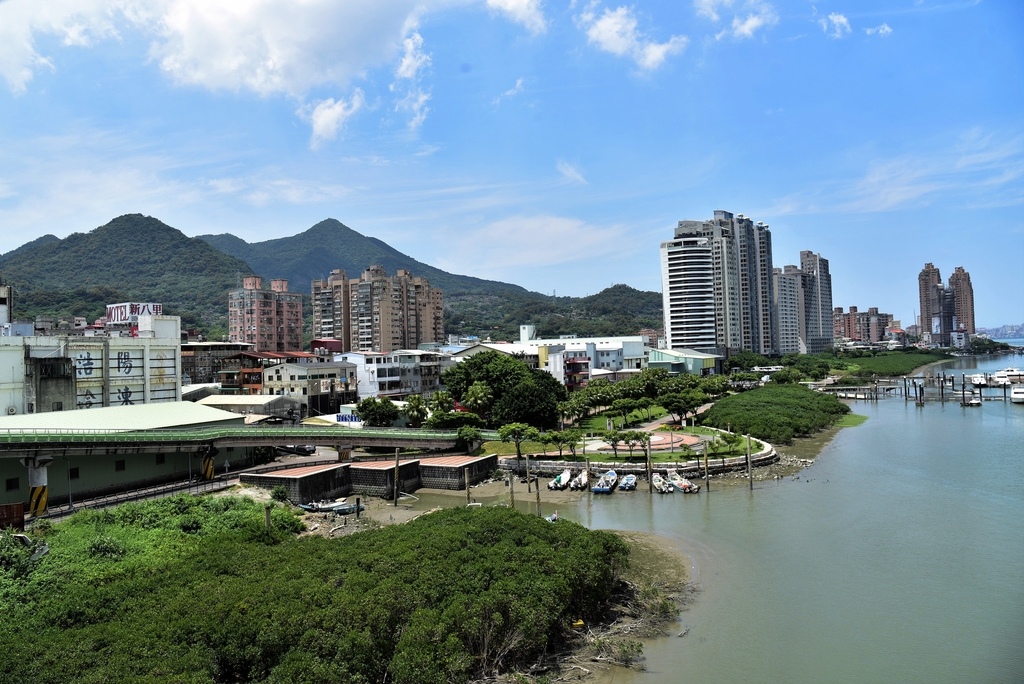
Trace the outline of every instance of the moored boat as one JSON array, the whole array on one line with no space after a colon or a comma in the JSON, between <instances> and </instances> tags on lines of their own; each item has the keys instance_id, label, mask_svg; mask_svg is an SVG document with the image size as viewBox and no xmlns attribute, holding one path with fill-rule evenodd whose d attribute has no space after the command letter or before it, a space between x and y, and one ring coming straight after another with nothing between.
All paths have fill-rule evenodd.
<instances>
[{"instance_id":1,"label":"moored boat","mask_svg":"<svg viewBox=\"0 0 1024 684\"><path fill-rule=\"evenodd\" d=\"M1010 383L1024 383L1024 370L1013 367L1010 367L999 371L999 374L1003 374Z\"/></svg>"},{"instance_id":2,"label":"moored boat","mask_svg":"<svg viewBox=\"0 0 1024 684\"><path fill-rule=\"evenodd\" d=\"M695 484L679 474L676 470L668 470L668 480L676 490L685 493L697 493L700 489L700 485Z\"/></svg>"},{"instance_id":3,"label":"moored boat","mask_svg":"<svg viewBox=\"0 0 1024 684\"><path fill-rule=\"evenodd\" d=\"M357 504L353 503L347 502L347 497L333 501L327 501L323 500L299 505L302 509L310 512L333 513L340 515L346 515L357 512ZM358 506L358 511L362 511L367 508L361 502Z\"/></svg>"},{"instance_id":4,"label":"moored boat","mask_svg":"<svg viewBox=\"0 0 1024 684\"><path fill-rule=\"evenodd\" d=\"M1024 404L1024 384L1016 384L1011 387L1010 394L1010 402Z\"/></svg>"},{"instance_id":5,"label":"moored boat","mask_svg":"<svg viewBox=\"0 0 1024 684\"><path fill-rule=\"evenodd\" d=\"M970 376L970 383L976 387L982 387L987 386L988 382L985 374L981 373L977 373Z\"/></svg>"},{"instance_id":6,"label":"moored boat","mask_svg":"<svg viewBox=\"0 0 1024 684\"><path fill-rule=\"evenodd\" d=\"M626 474L622 479L618 486L619 489L625 491L631 491L636 489L636 483L637 479L635 474Z\"/></svg>"},{"instance_id":7,"label":"moored boat","mask_svg":"<svg viewBox=\"0 0 1024 684\"><path fill-rule=\"evenodd\" d=\"M655 472L652 476L651 483L655 492L667 494L674 491L672 484L665 480L660 473Z\"/></svg>"},{"instance_id":8,"label":"moored boat","mask_svg":"<svg viewBox=\"0 0 1024 684\"><path fill-rule=\"evenodd\" d=\"M610 470L600 477L598 481L590 490L594 493L612 493L615 489L618 479L617 473L613 470Z\"/></svg>"},{"instance_id":9,"label":"moored boat","mask_svg":"<svg viewBox=\"0 0 1024 684\"><path fill-rule=\"evenodd\" d=\"M574 478L570 481L570 489L575 491L582 490L586 490L588 487L589 473L585 468Z\"/></svg>"},{"instance_id":10,"label":"moored boat","mask_svg":"<svg viewBox=\"0 0 1024 684\"><path fill-rule=\"evenodd\" d=\"M549 490L563 490L570 485L571 477L571 471L566 468L563 472L549 482L548 487Z\"/></svg>"}]
</instances>

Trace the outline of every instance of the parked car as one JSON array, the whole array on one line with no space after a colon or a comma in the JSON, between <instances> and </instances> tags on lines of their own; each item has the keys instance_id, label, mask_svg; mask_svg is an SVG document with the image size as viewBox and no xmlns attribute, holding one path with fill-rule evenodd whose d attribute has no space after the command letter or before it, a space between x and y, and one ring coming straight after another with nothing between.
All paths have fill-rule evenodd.
<instances>
[{"instance_id":1,"label":"parked car","mask_svg":"<svg viewBox=\"0 0 1024 684\"><path fill-rule=\"evenodd\" d=\"M310 455L316 452L316 445L285 445L276 447L277 451L285 453L300 455Z\"/></svg>"}]
</instances>

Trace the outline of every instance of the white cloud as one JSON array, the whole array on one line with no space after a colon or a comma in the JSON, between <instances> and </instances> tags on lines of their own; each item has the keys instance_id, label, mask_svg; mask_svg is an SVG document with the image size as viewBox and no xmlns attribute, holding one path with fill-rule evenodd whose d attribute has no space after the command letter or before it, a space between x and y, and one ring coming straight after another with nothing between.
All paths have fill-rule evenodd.
<instances>
[{"instance_id":1,"label":"white cloud","mask_svg":"<svg viewBox=\"0 0 1024 684\"><path fill-rule=\"evenodd\" d=\"M939 201L953 202L963 206L1005 207L1024 204L1024 193L1021 182L1024 177L1024 137L1018 135L998 136L971 129L954 143L936 144L919 151L869 161L861 177L846 181L822 185L781 199L776 202L775 214L838 213L868 213L927 207Z\"/></svg>"},{"instance_id":2,"label":"white cloud","mask_svg":"<svg viewBox=\"0 0 1024 684\"><path fill-rule=\"evenodd\" d=\"M600 17L595 15L592 6L576 17L579 25L586 30L588 41L596 45L602 50L618 56L629 57L642 69L650 71L659 67L669 55L681 53L689 42L686 36L673 36L667 42L659 43L648 40L637 30L638 23L630 8L620 7L613 11L606 9Z\"/></svg>"},{"instance_id":3,"label":"white cloud","mask_svg":"<svg viewBox=\"0 0 1024 684\"><path fill-rule=\"evenodd\" d=\"M694 7L698 15L705 17L714 22L720 21L719 9L732 6L734 0L694 0Z\"/></svg>"},{"instance_id":4,"label":"white cloud","mask_svg":"<svg viewBox=\"0 0 1024 684\"><path fill-rule=\"evenodd\" d=\"M431 62L431 58L423 50L423 37L414 30L403 42L405 52L396 72L396 81L390 85L390 91L397 93L404 93L395 105L395 110L408 112L411 116L407 127L413 130L418 129L425 119L429 111L427 105L432 95L422 85L422 72Z\"/></svg>"},{"instance_id":5,"label":"white cloud","mask_svg":"<svg viewBox=\"0 0 1024 684\"><path fill-rule=\"evenodd\" d=\"M570 182L575 184L586 185L587 181L579 170L573 165L563 160L559 160L556 164L556 168L563 178Z\"/></svg>"},{"instance_id":6,"label":"white cloud","mask_svg":"<svg viewBox=\"0 0 1024 684\"><path fill-rule=\"evenodd\" d=\"M492 104L496 105L500 104L502 100L513 97L518 94L524 91L523 90L524 79L520 77L516 81L514 87L507 90L497 97L492 100Z\"/></svg>"},{"instance_id":7,"label":"white cloud","mask_svg":"<svg viewBox=\"0 0 1024 684\"><path fill-rule=\"evenodd\" d=\"M866 28L864 32L868 35L877 35L885 37L891 34L892 30L886 22L876 27Z\"/></svg>"},{"instance_id":8,"label":"white cloud","mask_svg":"<svg viewBox=\"0 0 1024 684\"><path fill-rule=\"evenodd\" d=\"M839 39L851 33L851 27L849 21L844 15L832 12L827 17L819 19L819 23L826 35L834 39Z\"/></svg>"},{"instance_id":9,"label":"white cloud","mask_svg":"<svg viewBox=\"0 0 1024 684\"><path fill-rule=\"evenodd\" d=\"M341 128L347 120L364 106L365 99L361 90L356 89L348 102L343 99L335 100L331 98L317 102L309 112L308 107L299 110L299 115L309 120L312 126L312 135L310 145L312 149L318 149L323 142L336 139Z\"/></svg>"},{"instance_id":10,"label":"white cloud","mask_svg":"<svg viewBox=\"0 0 1024 684\"><path fill-rule=\"evenodd\" d=\"M589 224L580 219L549 215L512 216L490 223L479 229L466 231L459 240L453 242L448 254L444 257L447 263L459 264L462 272L471 271L489 278L511 277L520 269L559 265L613 254L620 250L627 230L619 226L602 227ZM573 249L548 249L545 245L573 245ZM524 249L524 245L537 245L537 249ZM487 249L481 250L480 245L487 245Z\"/></svg>"},{"instance_id":11,"label":"white cloud","mask_svg":"<svg viewBox=\"0 0 1024 684\"><path fill-rule=\"evenodd\" d=\"M490 8L498 10L516 22L524 26L532 33L537 34L546 31L547 25L541 6L541 0L487 0L487 4Z\"/></svg>"},{"instance_id":12,"label":"white cloud","mask_svg":"<svg viewBox=\"0 0 1024 684\"><path fill-rule=\"evenodd\" d=\"M754 38L757 31L763 28L768 28L777 24L779 20L773 6L767 3L757 2L747 2L747 12L745 17L735 16L731 24L732 35L737 38Z\"/></svg>"}]
</instances>

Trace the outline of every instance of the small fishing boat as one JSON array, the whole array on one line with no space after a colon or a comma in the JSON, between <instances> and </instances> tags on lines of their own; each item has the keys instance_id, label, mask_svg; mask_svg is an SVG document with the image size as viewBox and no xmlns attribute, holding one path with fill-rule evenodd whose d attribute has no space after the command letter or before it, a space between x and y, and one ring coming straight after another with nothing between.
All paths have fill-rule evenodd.
<instances>
[{"instance_id":1,"label":"small fishing boat","mask_svg":"<svg viewBox=\"0 0 1024 684\"><path fill-rule=\"evenodd\" d=\"M563 490L570 485L571 477L571 470L566 469L548 483L548 490Z\"/></svg>"},{"instance_id":2,"label":"small fishing boat","mask_svg":"<svg viewBox=\"0 0 1024 684\"><path fill-rule=\"evenodd\" d=\"M356 503L348 503L347 497L331 501L322 500L298 505L302 509L310 512L329 513L334 513L338 515L346 515L357 512ZM366 509L365 505L360 503L358 507L359 512Z\"/></svg>"},{"instance_id":3,"label":"small fishing boat","mask_svg":"<svg viewBox=\"0 0 1024 684\"><path fill-rule=\"evenodd\" d=\"M631 491L636 489L636 483L637 479L635 474L626 474L622 479L618 486L619 489L625 491Z\"/></svg>"},{"instance_id":4,"label":"small fishing boat","mask_svg":"<svg viewBox=\"0 0 1024 684\"><path fill-rule=\"evenodd\" d=\"M970 376L970 381L973 386L978 387L982 387L987 386L988 382L985 374L981 373L977 373Z\"/></svg>"},{"instance_id":5,"label":"small fishing boat","mask_svg":"<svg viewBox=\"0 0 1024 684\"><path fill-rule=\"evenodd\" d=\"M674 492L674 487L667 481L663 477L660 473L655 472L652 476L651 483L655 492L666 494Z\"/></svg>"},{"instance_id":6,"label":"small fishing boat","mask_svg":"<svg viewBox=\"0 0 1024 684\"><path fill-rule=\"evenodd\" d=\"M574 478L570 481L570 489L574 491L583 491L588 488L589 474L585 468Z\"/></svg>"},{"instance_id":7,"label":"small fishing boat","mask_svg":"<svg viewBox=\"0 0 1024 684\"><path fill-rule=\"evenodd\" d=\"M695 484L682 476L675 470L669 470L667 474L669 481L676 490L685 493L697 493L700 489L700 485Z\"/></svg>"},{"instance_id":8,"label":"small fishing boat","mask_svg":"<svg viewBox=\"0 0 1024 684\"><path fill-rule=\"evenodd\" d=\"M613 470L610 470L600 477L598 481L590 490L594 493L602 493L606 494L614 492L618 479L617 473Z\"/></svg>"}]
</instances>

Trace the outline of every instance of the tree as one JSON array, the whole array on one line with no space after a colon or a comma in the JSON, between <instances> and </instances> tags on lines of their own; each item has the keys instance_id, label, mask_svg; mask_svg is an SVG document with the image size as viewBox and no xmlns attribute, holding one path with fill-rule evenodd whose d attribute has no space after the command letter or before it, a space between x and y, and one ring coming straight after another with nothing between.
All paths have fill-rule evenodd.
<instances>
[{"instance_id":1,"label":"tree","mask_svg":"<svg viewBox=\"0 0 1024 684\"><path fill-rule=\"evenodd\" d=\"M482 382L490 388L494 401L498 400L508 391L529 377L530 369L524 362L501 352L489 350L476 354L445 370L442 374L442 380L445 386L457 400L462 401L469 388L476 382Z\"/></svg>"},{"instance_id":2,"label":"tree","mask_svg":"<svg viewBox=\"0 0 1024 684\"><path fill-rule=\"evenodd\" d=\"M617 459L617 451L619 442L624 438L621 431L612 429L614 430L607 430L602 433L602 439L612 447L614 458Z\"/></svg>"},{"instance_id":3,"label":"tree","mask_svg":"<svg viewBox=\"0 0 1024 684\"><path fill-rule=\"evenodd\" d=\"M465 425L458 428L457 435L458 435L457 448L462 450L471 451L474 445L480 443L482 436L480 429L472 426Z\"/></svg>"},{"instance_id":4,"label":"tree","mask_svg":"<svg viewBox=\"0 0 1024 684\"><path fill-rule=\"evenodd\" d=\"M405 407L401 410L413 428L420 428L428 416L428 409L422 395L415 394L407 397Z\"/></svg>"},{"instance_id":5,"label":"tree","mask_svg":"<svg viewBox=\"0 0 1024 684\"><path fill-rule=\"evenodd\" d=\"M493 400L493 394L489 386L484 381L475 381L466 391L462 397L461 403L464 407L482 417L484 417L490 407Z\"/></svg>"},{"instance_id":6,"label":"tree","mask_svg":"<svg viewBox=\"0 0 1024 684\"><path fill-rule=\"evenodd\" d=\"M611 412L622 417L622 422L621 427L626 427L629 415L637 408L637 402L633 399L624 398L614 400L611 407Z\"/></svg>"},{"instance_id":7,"label":"tree","mask_svg":"<svg viewBox=\"0 0 1024 684\"><path fill-rule=\"evenodd\" d=\"M527 379L505 394L495 402L491 414L491 423L501 425L511 423L526 423L541 429L554 429L557 425L557 399L544 388L531 379Z\"/></svg>"},{"instance_id":8,"label":"tree","mask_svg":"<svg viewBox=\"0 0 1024 684\"><path fill-rule=\"evenodd\" d=\"M685 419L693 412L697 410L709 400L708 396L701 391L691 389L680 392L676 392L659 397L657 403L670 413L676 416L681 425L685 423Z\"/></svg>"},{"instance_id":9,"label":"tree","mask_svg":"<svg viewBox=\"0 0 1024 684\"><path fill-rule=\"evenodd\" d=\"M584 436L582 430L576 428L572 428L561 432L562 442L569 450L574 460L576 457L576 445L582 441Z\"/></svg>"},{"instance_id":10,"label":"tree","mask_svg":"<svg viewBox=\"0 0 1024 684\"><path fill-rule=\"evenodd\" d=\"M623 440L629 450L629 459L631 460L633 455L634 449L638 446L645 444L648 437L647 433L639 430L632 430L622 433Z\"/></svg>"},{"instance_id":11,"label":"tree","mask_svg":"<svg viewBox=\"0 0 1024 684\"><path fill-rule=\"evenodd\" d=\"M399 408L387 397L381 398L369 397L360 401L357 405L355 411L363 423L372 427L380 427L391 426L399 416Z\"/></svg>"},{"instance_id":12,"label":"tree","mask_svg":"<svg viewBox=\"0 0 1024 684\"><path fill-rule=\"evenodd\" d=\"M506 443L511 442L515 443L517 459L517 469L522 457L521 444L525 441L530 441L538 438L540 433L537 429L527 424L518 422L503 425L498 428L498 435L500 440Z\"/></svg>"},{"instance_id":13,"label":"tree","mask_svg":"<svg viewBox=\"0 0 1024 684\"><path fill-rule=\"evenodd\" d=\"M452 394L446 390L442 390L434 393L430 398L429 405L433 412L442 414L454 411L454 400Z\"/></svg>"}]
</instances>

